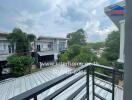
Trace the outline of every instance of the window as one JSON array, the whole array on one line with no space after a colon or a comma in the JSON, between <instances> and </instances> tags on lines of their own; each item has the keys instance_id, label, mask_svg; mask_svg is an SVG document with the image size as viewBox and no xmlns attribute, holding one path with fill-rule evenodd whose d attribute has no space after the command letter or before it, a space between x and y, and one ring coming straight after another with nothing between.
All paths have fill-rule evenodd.
<instances>
[{"instance_id":1,"label":"window","mask_svg":"<svg viewBox=\"0 0 132 100\"><path fill-rule=\"evenodd\" d=\"M65 42L60 42L59 45L59 49L60 51L65 49Z\"/></svg>"},{"instance_id":2,"label":"window","mask_svg":"<svg viewBox=\"0 0 132 100\"><path fill-rule=\"evenodd\" d=\"M5 51L6 49L6 44L4 42L3 47Z\"/></svg>"},{"instance_id":3,"label":"window","mask_svg":"<svg viewBox=\"0 0 132 100\"><path fill-rule=\"evenodd\" d=\"M41 45L37 45L37 51L41 51L40 46Z\"/></svg>"},{"instance_id":4,"label":"window","mask_svg":"<svg viewBox=\"0 0 132 100\"><path fill-rule=\"evenodd\" d=\"M8 45L8 46L9 53L13 53L11 51L11 45Z\"/></svg>"},{"instance_id":5,"label":"window","mask_svg":"<svg viewBox=\"0 0 132 100\"><path fill-rule=\"evenodd\" d=\"M48 45L48 49L51 50L53 50L53 43L51 41Z\"/></svg>"}]
</instances>

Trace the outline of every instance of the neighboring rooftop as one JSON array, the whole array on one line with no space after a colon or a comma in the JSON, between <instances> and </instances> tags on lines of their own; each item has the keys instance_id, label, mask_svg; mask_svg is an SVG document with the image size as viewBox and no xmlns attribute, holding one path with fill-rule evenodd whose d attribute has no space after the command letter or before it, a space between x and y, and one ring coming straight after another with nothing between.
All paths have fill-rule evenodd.
<instances>
[{"instance_id":1,"label":"neighboring rooftop","mask_svg":"<svg viewBox=\"0 0 132 100\"><path fill-rule=\"evenodd\" d=\"M68 38L58 37L51 37L45 36L41 36L37 38L39 39L37 40L48 39L57 39L64 40L68 40Z\"/></svg>"},{"instance_id":2,"label":"neighboring rooftop","mask_svg":"<svg viewBox=\"0 0 132 100\"><path fill-rule=\"evenodd\" d=\"M0 36L7 36L9 34L7 33L0 32Z\"/></svg>"},{"instance_id":3,"label":"neighboring rooftop","mask_svg":"<svg viewBox=\"0 0 132 100\"><path fill-rule=\"evenodd\" d=\"M45 68L41 71L31 74L18 78L12 79L14 80L9 80L5 82L0 83L0 96L1 100L6 100L17 95L22 93L35 87L39 85L55 78L62 75L63 74L72 70L72 68L65 65L57 65L53 66ZM63 100L67 98L79 88L84 84L86 83L86 77L84 77L78 81L67 89L60 94L53 99L55 100ZM41 100L52 93L59 88L63 87L66 84L77 77L83 74L84 74L84 72L80 72L76 74L69 78L57 85L39 95L38 96L38 100ZM95 91L102 96L108 100L111 100L111 94L104 90L98 87L95 87ZM115 89L115 100L123 100L123 92L122 88L120 88L116 86ZM111 87L110 83L107 82L103 80L96 78L96 82L108 88L112 88ZM80 99L86 92L86 88L85 88L73 99L76 100L80 100ZM92 100L92 91L91 76L90 79L90 100ZM98 100L97 98L94 100Z\"/></svg>"}]
</instances>

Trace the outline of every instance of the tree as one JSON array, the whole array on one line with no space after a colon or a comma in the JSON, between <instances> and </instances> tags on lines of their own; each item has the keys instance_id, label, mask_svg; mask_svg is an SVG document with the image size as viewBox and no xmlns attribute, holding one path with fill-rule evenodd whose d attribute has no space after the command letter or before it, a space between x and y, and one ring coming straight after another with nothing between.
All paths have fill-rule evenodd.
<instances>
[{"instance_id":1,"label":"tree","mask_svg":"<svg viewBox=\"0 0 132 100\"><path fill-rule=\"evenodd\" d=\"M27 37L29 42L34 42L36 40L36 36L33 34L28 34Z\"/></svg>"},{"instance_id":2,"label":"tree","mask_svg":"<svg viewBox=\"0 0 132 100\"><path fill-rule=\"evenodd\" d=\"M15 43L16 47L16 53L20 55L25 55L27 52L29 48L28 49L29 44L28 46L28 41L27 34L23 32L22 31L22 30L18 28L14 28L16 29L13 29L12 33L9 34L7 38L8 38L8 39L11 43L13 46Z\"/></svg>"},{"instance_id":3,"label":"tree","mask_svg":"<svg viewBox=\"0 0 132 100\"><path fill-rule=\"evenodd\" d=\"M95 62L97 59L96 55L92 52L88 46L82 46L81 49L80 54L78 54L74 59L73 57L73 61L78 62Z\"/></svg>"},{"instance_id":4,"label":"tree","mask_svg":"<svg viewBox=\"0 0 132 100\"><path fill-rule=\"evenodd\" d=\"M34 62L34 59L32 57L28 56L23 56L13 55L7 58L8 64L9 65L11 69L11 73L16 76L21 76L27 74L28 74L30 69L29 69L31 64L35 63Z\"/></svg>"},{"instance_id":5,"label":"tree","mask_svg":"<svg viewBox=\"0 0 132 100\"><path fill-rule=\"evenodd\" d=\"M80 62L84 62L82 63L89 62L95 62L97 59L96 55L92 52L88 46L73 45L68 49L68 51L64 53L62 53L59 57L60 59L58 60L63 61L67 61Z\"/></svg>"},{"instance_id":6,"label":"tree","mask_svg":"<svg viewBox=\"0 0 132 100\"><path fill-rule=\"evenodd\" d=\"M105 42L99 42L95 43L88 43L88 45L89 45L91 49L98 50L101 48L104 48L105 46Z\"/></svg>"},{"instance_id":7,"label":"tree","mask_svg":"<svg viewBox=\"0 0 132 100\"><path fill-rule=\"evenodd\" d=\"M85 33L83 29L80 29L75 32L71 33L70 32L67 36L68 39L69 37L68 44L70 46L71 46L75 44L81 45L85 45L86 43L86 38L85 40L86 36L85 38Z\"/></svg>"},{"instance_id":8,"label":"tree","mask_svg":"<svg viewBox=\"0 0 132 100\"><path fill-rule=\"evenodd\" d=\"M68 51L68 60L72 60L73 58L79 54L80 54L81 48L81 46L76 44L75 44L71 46Z\"/></svg>"},{"instance_id":9,"label":"tree","mask_svg":"<svg viewBox=\"0 0 132 100\"><path fill-rule=\"evenodd\" d=\"M119 31L114 31L112 32L110 33L112 34L109 34L107 39L106 40L105 47L106 45L103 55L108 61L112 62L117 60L119 56L120 41L120 35Z\"/></svg>"},{"instance_id":10,"label":"tree","mask_svg":"<svg viewBox=\"0 0 132 100\"><path fill-rule=\"evenodd\" d=\"M20 29L18 28L14 28L16 29L13 29L12 33L9 34L8 37L7 37L11 44L14 45L15 43L16 52L15 50L16 55L14 55L8 58L8 63L10 66L12 70L12 73L19 74L17 75L21 75L25 74L24 71L27 72L27 68L30 73L31 71L31 57L32 59L30 52L30 43L35 41L36 37L36 36L32 34L28 34L24 32Z\"/></svg>"},{"instance_id":11,"label":"tree","mask_svg":"<svg viewBox=\"0 0 132 100\"><path fill-rule=\"evenodd\" d=\"M62 53L58 56L59 60L59 61L63 62L67 62L68 60L68 53L66 52L64 53Z\"/></svg>"},{"instance_id":12,"label":"tree","mask_svg":"<svg viewBox=\"0 0 132 100\"><path fill-rule=\"evenodd\" d=\"M28 55L29 54L30 46L30 42L34 42L36 38L37 37L33 34L28 34L24 32L20 29L18 28L14 28L16 29L13 29L12 33L9 34L7 38L9 38L7 39L11 42L12 46L14 44L16 44L16 53L20 55Z\"/></svg>"}]
</instances>

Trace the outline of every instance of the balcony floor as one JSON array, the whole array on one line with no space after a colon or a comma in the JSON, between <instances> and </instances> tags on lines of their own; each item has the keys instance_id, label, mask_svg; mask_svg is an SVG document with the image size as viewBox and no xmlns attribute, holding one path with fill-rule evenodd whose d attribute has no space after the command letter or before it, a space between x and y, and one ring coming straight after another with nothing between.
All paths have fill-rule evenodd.
<instances>
[{"instance_id":1,"label":"balcony floor","mask_svg":"<svg viewBox=\"0 0 132 100\"><path fill-rule=\"evenodd\" d=\"M8 100L8 99L26 91L32 89L32 88L37 86L52 79L72 70L73 69L64 65L57 65L55 66L44 68L44 70L28 75L18 78L9 81L3 82L5 83L0 83L0 96L1 100ZM53 99L56 100L65 100L69 95L73 93L86 82L86 77L83 77L82 79L77 82L60 94L55 98ZM85 74L82 72L80 72L75 75L71 77L59 84L44 92L42 94L38 95L38 99L41 100L45 97L49 95L59 88L64 86L67 83L72 80L76 77L82 74ZM108 100L111 100L111 94L104 90L98 87L95 87L95 92L102 96ZM115 91L115 100L123 100L123 89L120 88L116 86ZM96 82L108 88L111 88L111 85L107 82L103 80L96 78ZM73 99L76 100L80 100L80 99L86 91L86 88L85 88ZM92 88L91 84L92 82L91 80L90 82L90 100L92 100ZM100 100L98 99L96 98L96 100ZM91 77L90 76L90 81L91 79Z\"/></svg>"}]
</instances>

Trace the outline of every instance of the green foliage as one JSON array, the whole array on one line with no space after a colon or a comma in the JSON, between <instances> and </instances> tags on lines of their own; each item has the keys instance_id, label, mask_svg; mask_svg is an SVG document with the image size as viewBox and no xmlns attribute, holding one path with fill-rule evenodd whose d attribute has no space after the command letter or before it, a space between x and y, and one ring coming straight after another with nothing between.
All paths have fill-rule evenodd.
<instances>
[{"instance_id":1,"label":"green foliage","mask_svg":"<svg viewBox=\"0 0 132 100\"><path fill-rule=\"evenodd\" d=\"M81 48L81 46L76 44L74 45L73 45L69 48L68 53L68 59L71 60L77 55L80 54Z\"/></svg>"},{"instance_id":2,"label":"green foliage","mask_svg":"<svg viewBox=\"0 0 132 100\"><path fill-rule=\"evenodd\" d=\"M80 29L75 32L71 33L70 32L67 36L68 39L69 37L68 44L70 46L71 46L75 44L81 45L85 45L86 44L85 33L83 29Z\"/></svg>"},{"instance_id":3,"label":"green foliage","mask_svg":"<svg viewBox=\"0 0 132 100\"><path fill-rule=\"evenodd\" d=\"M66 62L68 61L68 53L66 52L59 55L59 61Z\"/></svg>"},{"instance_id":4,"label":"green foliage","mask_svg":"<svg viewBox=\"0 0 132 100\"><path fill-rule=\"evenodd\" d=\"M12 44L16 44L16 53L19 54L23 54L28 51L28 46L29 46L28 42L27 35L26 33L22 32L22 30L18 28L15 28L12 33L9 34L7 38L8 38L8 39Z\"/></svg>"},{"instance_id":5,"label":"green foliage","mask_svg":"<svg viewBox=\"0 0 132 100\"><path fill-rule=\"evenodd\" d=\"M105 42L98 42L96 43L88 43L88 44L91 49L98 50L101 48L104 48L105 46Z\"/></svg>"},{"instance_id":6,"label":"green foliage","mask_svg":"<svg viewBox=\"0 0 132 100\"><path fill-rule=\"evenodd\" d=\"M93 62L97 60L97 58L95 54L93 54L89 48L89 47L86 46L74 45L73 46L69 48L67 52L63 53L59 56L59 60L61 61L65 61L66 63L66 61L79 62L85 63L86 62Z\"/></svg>"},{"instance_id":7,"label":"green foliage","mask_svg":"<svg viewBox=\"0 0 132 100\"><path fill-rule=\"evenodd\" d=\"M28 34L27 37L29 42L34 42L36 40L36 36L33 34Z\"/></svg>"},{"instance_id":8,"label":"green foliage","mask_svg":"<svg viewBox=\"0 0 132 100\"><path fill-rule=\"evenodd\" d=\"M107 65L105 66L109 65L107 59L105 57L101 57L98 59L98 63L102 65Z\"/></svg>"},{"instance_id":9,"label":"green foliage","mask_svg":"<svg viewBox=\"0 0 132 100\"><path fill-rule=\"evenodd\" d=\"M105 47L106 45L105 49L106 48L104 52L103 56L106 57L107 60L113 62L111 61L116 61L118 59L119 55L120 39L120 35L118 31L115 31L111 32L111 34L109 34L107 39L106 40Z\"/></svg>"},{"instance_id":10,"label":"green foliage","mask_svg":"<svg viewBox=\"0 0 132 100\"><path fill-rule=\"evenodd\" d=\"M8 64L9 66L10 64L11 72L12 74L18 76L24 75L28 73L31 65L34 63L34 59L32 57L28 56L21 56L13 55L7 58Z\"/></svg>"},{"instance_id":11,"label":"green foliage","mask_svg":"<svg viewBox=\"0 0 132 100\"><path fill-rule=\"evenodd\" d=\"M69 38L68 42L69 48L65 53L60 54L59 59L61 61L66 61L81 62L93 62L97 60L97 58L95 54L93 53L92 52L89 46L87 45L86 44L86 40L85 33L83 29L80 29L75 32L71 33L67 35L67 38Z\"/></svg>"},{"instance_id":12,"label":"green foliage","mask_svg":"<svg viewBox=\"0 0 132 100\"><path fill-rule=\"evenodd\" d=\"M31 34L24 33L21 29L17 28L13 29L12 33L9 34L7 38L8 38L8 39L12 44L16 44L16 53L20 55L25 55L28 51L29 53L29 50L30 46L29 48L30 42L31 42L35 41L36 37L35 35Z\"/></svg>"},{"instance_id":13,"label":"green foliage","mask_svg":"<svg viewBox=\"0 0 132 100\"><path fill-rule=\"evenodd\" d=\"M35 60L31 57L27 55L30 55L30 51L29 53L30 47L30 42L31 42L35 41L36 37L35 35L31 34L24 33L21 29L17 28L16 28L14 29L13 29L12 33L9 34L8 37L7 37L11 44L14 45L15 43L16 50L15 48L16 52L15 50L16 55L13 55L7 58L9 59L7 60L9 65L11 68L11 73L15 75L23 75L30 71L31 67L31 65L34 61Z\"/></svg>"}]
</instances>

